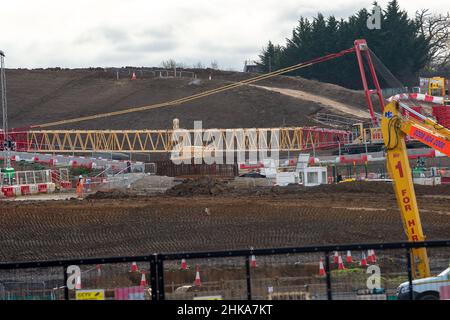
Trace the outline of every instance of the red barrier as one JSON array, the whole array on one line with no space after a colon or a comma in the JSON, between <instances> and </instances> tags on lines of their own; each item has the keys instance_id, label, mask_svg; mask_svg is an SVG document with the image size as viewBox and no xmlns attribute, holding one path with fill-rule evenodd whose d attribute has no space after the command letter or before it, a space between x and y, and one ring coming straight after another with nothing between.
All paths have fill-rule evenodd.
<instances>
[{"instance_id":1,"label":"red barrier","mask_svg":"<svg viewBox=\"0 0 450 320\"><path fill-rule=\"evenodd\" d=\"M47 188L48 188L47 184L38 184L38 192L41 193L47 193Z\"/></svg>"},{"instance_id":2,"label":"red barrier","mask_svg":"<svg viewBox=\"0 0 450 320\"><path fill-rule=\"evenodd\" d=\"M61 188L64 189L68 189L66 190L72 189L72 183L70 181L68 182L61 181L60 184Z\"/></svg>"},{"instance_id":3,"label":"red barrier","mask_svg":"<svg viewBox=\"0 0 450 320\"><path fill-rule=\"evenodd\" d=\"M27 195L31 194L30 187L29 185L22 185L21 188L21 194L23 195Z\"/></svg>"},{"instance_id":4,"label":"red barrier","mask_svg":"<svg viewBox=\"0 0 450 320\"><path fill-rule=\"evenodd\" d=\"M7 187L2 187L2 193L7 197L13 197L15 196L14 192L14 188L9 186Z\"/></svg>"}]
</instances>

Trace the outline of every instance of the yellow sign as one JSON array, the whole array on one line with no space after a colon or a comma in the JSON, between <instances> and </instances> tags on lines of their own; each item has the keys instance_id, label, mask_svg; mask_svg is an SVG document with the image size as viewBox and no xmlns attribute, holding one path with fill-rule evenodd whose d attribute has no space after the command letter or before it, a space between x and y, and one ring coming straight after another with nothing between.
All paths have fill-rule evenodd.
<instances>
[{"instance_id":1,"label":"yellow sign","mask_svg":"<svg viewBox=\"0 0 450 320\"><path fill-rule=\"evenodd\" d=\"M105 300L105 294L104 290L77 290L76 293L76 300Z\"/></svg>"}]
</instances>

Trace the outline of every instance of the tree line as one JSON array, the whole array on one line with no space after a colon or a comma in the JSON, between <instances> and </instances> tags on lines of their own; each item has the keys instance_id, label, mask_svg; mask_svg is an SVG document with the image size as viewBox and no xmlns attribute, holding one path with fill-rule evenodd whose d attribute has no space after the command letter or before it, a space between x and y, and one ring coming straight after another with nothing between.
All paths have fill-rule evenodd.
<instances>
[{"instance_id":1,"label":"tree line","mask_svg":"<svg viewBox=\"0 0 450 320\"><path fill-rule=\"evenodd\" d=\"M399 83L408 86L417 85L419 74L424 71L430 71L448 68L450 53L449 41L450 19L449 15L434 15L425 10L418 11L414 18L410 18L405 10L401 9L397 0L391 0L381 12L380 21L380 29L369 29L366 22L373 12L366 9L361 9L347 19L337 19L333 16L326 17L320 13L313 19L301 17L284 45L274 44L270 41L260 54L258 63L264 72L270 72L318 57L352 47L355 39L366 39L370 48L380 60L375 60L379 74L382 87L392 87ZM295 75L356 89L362 89L361 79L355 55L347 55L343 57L292 72L288 75ZM375 1L374 6L379 6Z\"/></svg>"}]
</instances>

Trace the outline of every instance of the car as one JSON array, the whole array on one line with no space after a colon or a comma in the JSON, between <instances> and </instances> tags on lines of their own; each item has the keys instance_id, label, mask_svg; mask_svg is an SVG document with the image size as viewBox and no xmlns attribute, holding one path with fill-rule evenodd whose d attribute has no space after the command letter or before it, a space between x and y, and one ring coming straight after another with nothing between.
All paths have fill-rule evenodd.
<instances>
[{"instance_id":1,"label":"car","mask_svg":"<svg viewBox=\"0 0 450 320\"><path fill-rule=\"evenodd\" d=\"M430 277L421 279L413 280L412 284L413 292L413 298L417 300L439 300L441 287L450 286L450 267L445 270L435 277ZM402 300L406 300L410 299L410 289L409 282L403 282L397 289L397 299Z\"/></svg>"},{"instance_id":2,"label":"car","mask_svg":"<svg viewBox=\"0 0 450 320\"><path fill-rule=\"evenodd\" d=\"M239 175L239 177L256 178L266 178L266 176L261 174L257 172L248 172L250 173L246 173Z\"/></svg>"}]
</instances>

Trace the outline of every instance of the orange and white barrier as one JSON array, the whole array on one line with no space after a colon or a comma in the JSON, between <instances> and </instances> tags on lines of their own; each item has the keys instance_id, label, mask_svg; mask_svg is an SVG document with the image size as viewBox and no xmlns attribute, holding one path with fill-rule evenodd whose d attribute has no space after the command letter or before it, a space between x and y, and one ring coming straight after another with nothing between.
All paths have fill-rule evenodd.
<instances>
[{"instance_id":1,"label":"orange and white barrier","mask_svg":"<svg viewBox=\"0 0 450 320\"><path fill-rule=\"evenodd\" d=\"M444 104L444 98L442 97L438 97L425 94L412 93L410 94L398 94L387 99L390 103L393 100L407 100L409 99L421 101L438 104Z\"/></svg>"}]
</instances>

